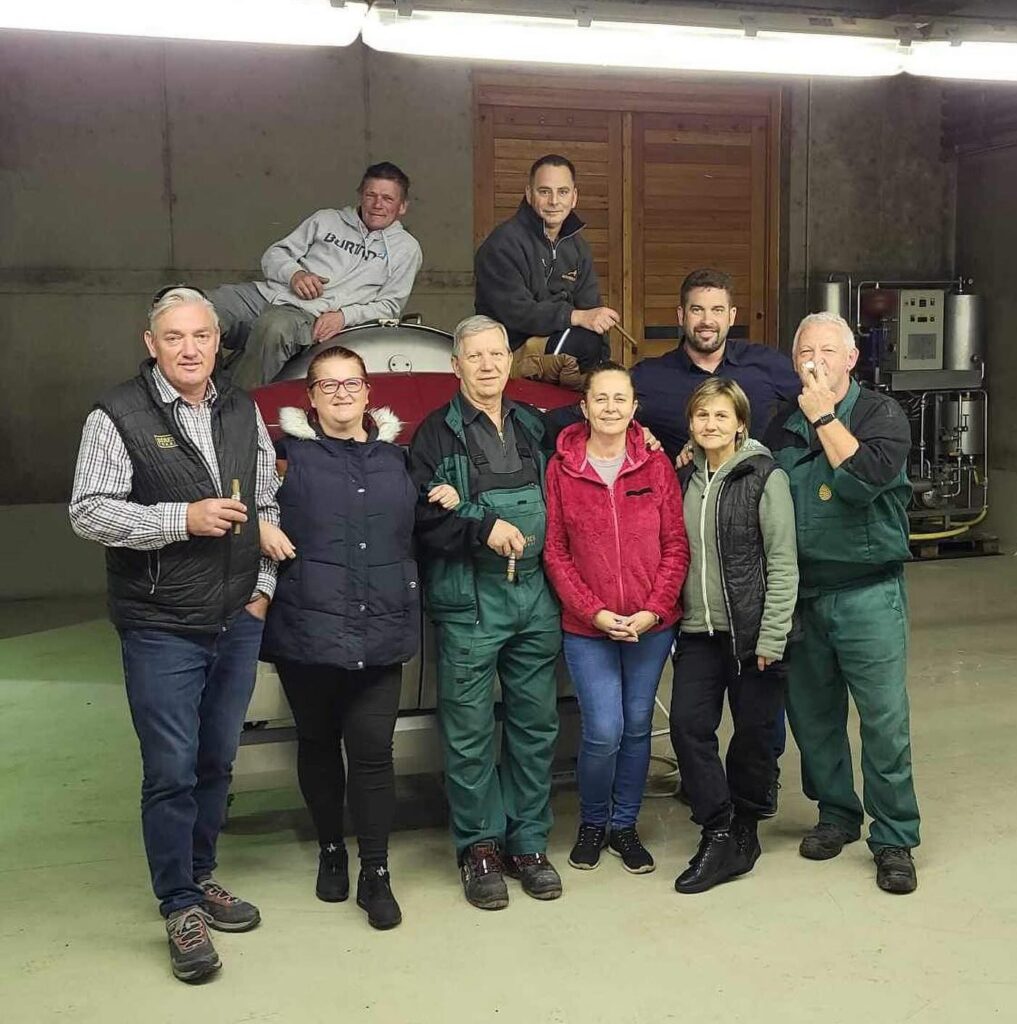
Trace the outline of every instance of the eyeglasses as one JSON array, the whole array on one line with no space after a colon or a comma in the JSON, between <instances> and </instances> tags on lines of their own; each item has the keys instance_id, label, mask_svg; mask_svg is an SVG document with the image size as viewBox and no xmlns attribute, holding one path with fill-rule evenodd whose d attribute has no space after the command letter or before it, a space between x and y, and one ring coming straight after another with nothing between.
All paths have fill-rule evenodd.
<instances>
[{"instance_id":1,"label":"eyeglasses","mask_svg":"<svg viewBox=\"0 0 1017 1024\"><path fill-rule=\"evenodd\" d=\"M187 289L196 292L203 298L208 300L208 297L204 291L192 284L184 283L178 283L166 286L156 292L151 301L151 308L154 308L167 294L178 289Z\"/></svg>"},{"instance_id":2,"label":"eyeglasses","mask_svg":"<svg viewBox=\"0 0 1017 1024\"><path fill-rule=\"evenodd\" d=\"M318 388L324 396L332 396L341 388L349 395L355 395L361 392L367 383L362 377L354 377L343 380L331 378L322 378L311 383L309 389Z\"/></svg>"}]
</instances>

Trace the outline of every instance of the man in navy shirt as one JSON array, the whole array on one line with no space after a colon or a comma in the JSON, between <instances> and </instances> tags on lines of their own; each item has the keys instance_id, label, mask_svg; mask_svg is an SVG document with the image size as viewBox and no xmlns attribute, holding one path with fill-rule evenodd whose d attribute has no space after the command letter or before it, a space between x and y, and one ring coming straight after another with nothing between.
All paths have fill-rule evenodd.
<instances>
[{"instance_id":1,"label":"man in navy shirt","mask_svg":"<svg viewBox=\"0 0 1017 1024\"><path fill-rule=\"evenodd\" d=\"M761 437L773 414L782 404L798 396L802 385L788 357L767 346L728 338L728 333L736 318L736 307L732 305L733 283L729 274L713 269L698 269L689 274L682 284L676 318L684 333L683 343L665 355L640 361L631 372L639 404L636 418L656 435L671 458L676 458L688 441L688 426L685 415L687 401L696 387L711 375L732 379L742 387L751 402L750 435L757 439Z\"/></svg>"}]
</instances>

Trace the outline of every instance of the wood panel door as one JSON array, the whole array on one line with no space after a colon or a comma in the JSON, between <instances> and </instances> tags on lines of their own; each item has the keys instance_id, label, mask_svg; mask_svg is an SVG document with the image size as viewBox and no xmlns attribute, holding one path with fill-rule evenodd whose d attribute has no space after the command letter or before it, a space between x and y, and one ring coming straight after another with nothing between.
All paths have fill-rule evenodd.
<instances>
[{"instance_id":1,"label":"wood panel door","mask_svg":"<svg viewBox=\"0 0 1017 1024\"><path fill-rule=\"evenodd\" d=\"M755 84L709 83L653 78L596 78L565 71L545 74L475 73L474 78L474 241L477 246L497 223L511 216L523 195L530 163L543 154L558 151L577 166L580 217L588 224L585 234L594 251L603 300L621 313L624 325L640 342L639 358L673 348L677 334L675 310L682 278L692 269L712 265L734 276L738 335L776 347L778 341L779 195L781 87ZM614 357L628 359L630 354L612 331Z\"/></svg>"},{"instance_id":2,"label":"wood panel door","mask_svg":"<svg viewBox=\"0 0 1017 1024\"><path fill-rule=\"evenodd\" d=\"M495 225L513 216L523 195L531 165L538 158L551 152L564 155L575 164L579 199L577 213L586 224L583 234L592 249L604 303L618 308L621 301L623 245L622 238L623 193L621 115L615 112L588 110L563 111L552 107L478 106L476 123L477 133L474 233L475 249Z\"/></svg>"},{"instance_id":3,"label":"wood panel door","mask_svg":"<svg viewBox=\"0 0 1017 1024\"><path fill-rule=\"evenodd\" d=\"M702 266L726 270L734 278L738 323L751 341L768 341L768 234L770 161L767 117L652 113L635 115L633 127L633 203L632 262L634 330L638 337L645 337L641 355L655 355L672 347L675 341L658 337L673 328L680 285L686 274Z\"/></svg>"}]
</instances>

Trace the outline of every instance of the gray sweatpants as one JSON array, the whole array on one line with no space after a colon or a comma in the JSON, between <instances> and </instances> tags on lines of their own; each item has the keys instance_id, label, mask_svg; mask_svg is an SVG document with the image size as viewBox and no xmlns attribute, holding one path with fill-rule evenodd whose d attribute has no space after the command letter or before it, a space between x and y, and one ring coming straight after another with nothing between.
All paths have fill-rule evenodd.
<instances>
[{"instance_id":1,"label":"gray sweatpants","mask_svg":"<svg viewBox=\"0 0 1017 1024\"><path fill-rule=\"evenodd\" d=\"M220 286L209 293L209 299L215 307L220 320L221 342L224 351L223 362L235 385L247 389L252 389L272 381L290 358L313 343L311 333L315 317L306 311L290 306L268 304L253 282Z\"/></svg>"}]
</instances>

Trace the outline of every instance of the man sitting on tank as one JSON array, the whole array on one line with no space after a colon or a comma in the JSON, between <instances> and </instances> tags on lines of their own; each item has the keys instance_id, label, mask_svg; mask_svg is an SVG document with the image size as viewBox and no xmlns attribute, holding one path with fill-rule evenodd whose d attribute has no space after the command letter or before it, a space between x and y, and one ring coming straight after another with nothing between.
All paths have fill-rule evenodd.
<instances>
[{"instance_id":1,"label":"man sitting on tank","mask_svg":"<svg viewBox=\"0 0 1017 1024\"><path fill-rule=\"evenodd\" d=\"M344 329L375 319L399 318L422 262L420 245L399 222L408 209L410 179L393 163L383 162L368 166L358 188L358 206L318 210L265 252L260 263L266 280L223 285L209 293L221 325L225 363L236 385L250 389L273 380L288 360L300 350L335 337Z\"/></svg>"}]
</instances>

